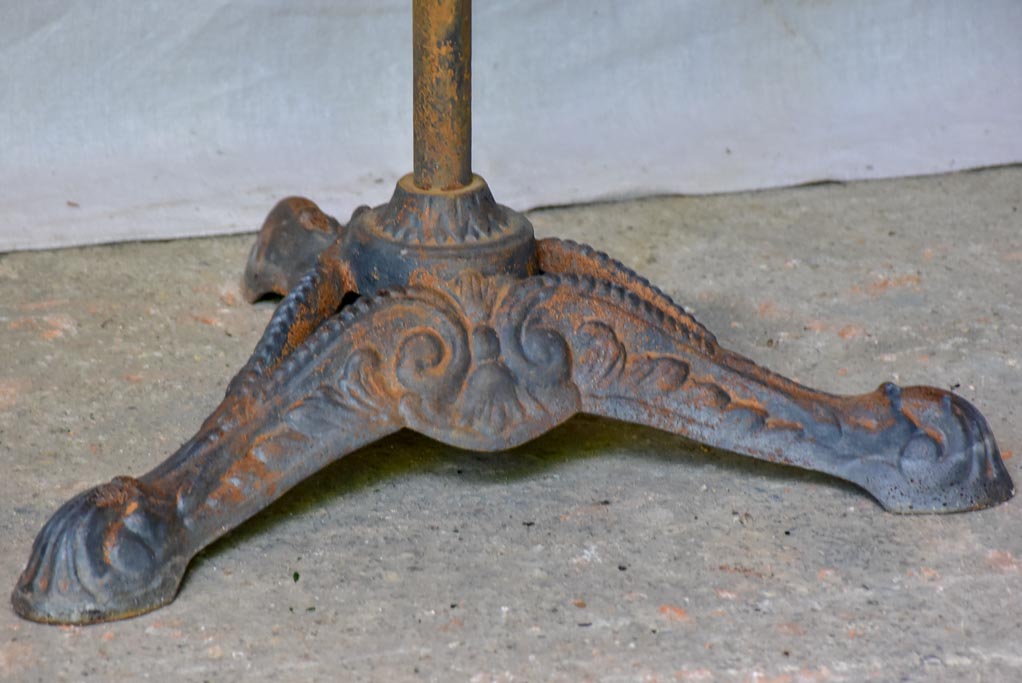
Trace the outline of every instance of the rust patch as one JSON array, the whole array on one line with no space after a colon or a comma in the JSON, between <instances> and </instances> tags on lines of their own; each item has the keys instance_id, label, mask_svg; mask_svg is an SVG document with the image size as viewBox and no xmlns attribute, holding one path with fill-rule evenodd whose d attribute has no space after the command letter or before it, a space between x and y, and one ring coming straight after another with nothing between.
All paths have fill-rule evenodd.
<instances>
[{"instance_id":1,"label":"rust patch","mask_svg":"<svg viewBox=\"0 0 1022 683\"><path fill-rule=\"evenodd\" d=\"M876 418L853 415L852 416L848 416L847 421L850 426L860 428L869 432L875 432L879 430L880 426L880 422Z\"/></svg>"},{"instance_id":2,"label":"rust patch","mask_svg":"<svg viewBox=\"0 0 1022 683\"><path fill-rule=\"evenodd\" d=\"M27 392L31 389L32 385L30 380L22 378L16 378L12 379L0 379L0 410L7 410L13 408L17 403L20 395Z\"/></svg>"},{"instance_id":3,"label":"rust patch","mask_svg":"<svg viewBox=\"0 0 1022 683\"><path fill-rule=\"evenodd\" d=\"M872 297L878 297L893 289L910 288L915 291L921 291L921 276L918 274L908 274L904 275L891 277L882 275L878 275L873 281L863 286L857 285L852 287L851 292L855 294L865 294Z\"/></svg>"},{"instance_id":4,"label":"rust patch","mask_svg":"<svg viewBox=\"0 0 1022 683\"><path fill-rule=\"evenodd\" d=\"M236 461L221 475L217 489L209 497L221 504L236 506L252 496L261 495L272 501L276 494L278 482L283 478L283 473L267 465L254 454L257 447L265 454L267 462L279 459L283 451L278 443L268 442L250 447L244 456Z\"/></svg>"},{"instance_id":5,"label":"rust patch","mask_svg":"<svg viewBox=\"0 0 1022 683\"><path fill-rule=\"evenodd\" d=\"M223 327L223 321L213 315L193 314L189 314L191 319L204 325L216 327Z\"/></svg>"},{"instance_id":6,"label":"rust patch","mask_svg":"<svg viewBox=\"0 0 1022 683\"><path fill-rule=\"evenodd\" d=\"M804 627L794 622L783 622L776 625L775 627L778 632L785 635L796 636L804 636L806 633Z\"/></svg>"},{"instance_id":7,"label":"rust patch","mask_svg":"<svg viewBox=\"0 0 1022 683\"><path fill-rule=\"evenodd\" d=\"M817 574L817 579L820 581L829 581L836 580L838 576L837 570L833 568L829 568L825 567L820 569Z\"/></svg>"},{"instance_id":8,"label":"rust patch","mask_svg":"<svg viewBox=\"0 0 1022 683\"><path fill-rule=\"evenodd\" d=\"M1000 550L990 550L987 554L986 559L990 567L998 571L1006 573L1018 573L1022 569L1022 565L1019 560L1015 558L1011 552Z\"/></svg>"},{"instance_id":9,"label":"rust patch","mask_svg":"<svg viewBox=\"0 0 1022 683\"><path fill-rule=\"evenodd\" d=\"M691 618L685 609L679 606L670 604L662 604L658 609L660 614L666 617L671 621L686 622L690 621Z\"/></svg>"},{"instance_id":10,"label":"rust patch","mask_svg":"<svg viewBox=\"0 0 1022 683\"><path fill-rule=\"evenodd\" d=\"M119 517L112 522L104 535L103 546L103 558L107 565L112 565L112 554L116 547L119 535L124 526L124 521L123 517Z\"/></svg>"},{"instance_id":11,"label":"rust patch","mask_svg":"<svg viewBox=\"0 0 1022 683\"><path fill-rule=\"evenodd\" d=\"M768 300L759 304L757 311L758 318L767 319L775 318L780 316L780 310L778 304L772 300Z\"/></svg>"},{"instance_id":12,"label":"rust patch","mask_svg":"<svg viewBox=\"0 0 1022 683\"><path fill-rule=\"evenodd\" d=\"M796 431L800 431L804 429L804 425L796 421L787 420L780 418L768 417L765 423L766 429L779 429Z\"/></svg>"},{"instance_id":13,"label":"rust patch","mask_svg":"<svg viewBox=\"0 0 1022 683\"><path fill-rule=\"evenodd\" d=\"M53 341L64 336L77 334L78 324L74 318L66 314L55 314L38 317L32 316L15 318L8 323L9 329L17 331L26 330L36 331L41 339L45 341Z\"/></svg>"},{"instance_id":14,"label":"rust patch","mask_svg":"<svg viewBox=\"0 0 1022 683\"><path fill-rule=\"evenodd\" d=\"M9 641L0 646L0 675L11 676L37 666L37 661L34 655L34 649L31 644L19 641Z\"/></svg>"},{"instance_id":15,"label":"rust patch","mask_svg":"<svg viewBox=\"0 0 1022 683\"><path fill-rule=\"evenodd\" d=\"M66 306L70 304L70 300L64 299L48 299L35 302L27 302L19 305L17 310L25 312L31 312Z\"/></svg>"},{"instance_id":16,"label":"rust patch","mask_svg":"<svg viewBox=\"0 0 1022 683\"><path fill-rule=\"evenodd\" d=\"M728 408L730 410L746 410L761 416L766 417L769 413L762 403L753 397L745 398L739 397L729 393L730 401Z\"/></svg>"},{"instance_id":17,"label":"rust patch","mask_svg":"<svg viewBox=\"0 0 1022 683\"><path fill-rule=\"evenodd\" d=\"M439 627L438 631L445 632L461 631L464 627L464 620L458 617L453 617L447 622Z\"/></svg>"},{"instance_id":18,"label":"rust patch","mask_svg":"<svg viewBox=\"0 0 1022 683\"><path fill-rule=\"evenodd\" d=\"M240 293L238 290L237 285L227 285L222 287L219 299L222 304L229 307L236 307L240 304L239 297Z\"/></svg>"},{"instance_id":19,"label":"rust patch","mask_svg":"<svg viewBox=\"0 0 1022 683\"><path fill-rule=\"evenodd\" d=\"M842 327L838 332L838 336L846 340L859 338L866 335L866 330L861 326L850 324Z\"/></svg>"}]
</instances>

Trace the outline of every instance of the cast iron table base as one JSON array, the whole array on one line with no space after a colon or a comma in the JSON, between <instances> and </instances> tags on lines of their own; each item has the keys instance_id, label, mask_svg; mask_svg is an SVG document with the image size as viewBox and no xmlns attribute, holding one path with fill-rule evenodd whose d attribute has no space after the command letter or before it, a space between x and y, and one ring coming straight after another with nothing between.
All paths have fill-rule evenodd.
<instances>
[{"instance_id":1,"label":"cast iron table base","mask_svg":"<svg viewBox=\"0 0 1022 683\"><path fill-rule=\"evenodd\" d=\"M752 457L824 472L862 486L891 512L945 512L982 508L1009 498L1013 488L985 419L963 398L936 388L883 385L871 394L847 397L821 393L796 384L720 347L713 335L658 289L613 259L586 246L555 239L535 240L526 218L496 203L478 176L463 191L438 193L418 191L409 175L401 181L390 204L358 211L344 227L305 198L281 201L263 227L246 271L246 294L251 301L269 292L286 294L250 360L231 383L222 404L174 456L141 478L120 477L68 501L43 528L12 599L19 614L35 620L80 623L127 617L171 602L192 555L267 505L299 481L343 455L404 427L457 447L493 452L527 442L580 412L645 424Z\"/></svg>"},{"instance_id":2,"label":"cast iron table base","mask_svg":"<svg viewBox=\"0 0 1022 683\"><path fill-rule=\"evenodd\" d=\"M415 3L416 44L454 45L455 81L423 83L422 75L450 74L450 64L426 64L438 51L416 52L416 174L401 179L390 202L374 209L362 207L345 227L303 198L285 199L270 213L252 252L244 280L250 301L272 291L284 296L253 355L229 385L225 399L194 436L166 461L139 478L119 477L65 502L40 532L11 600L19 615L42 622L85 623L134 616L171 602L193 555L263 508L301 480L347 453L405 427L453 446L486 451L507 449L535 438L580 412L647 425L755 458L827 473L861 486L892 512L949 512L982 508L1008 499L1014 491L985 418L963 398L938 388L885 385L863 396L835 396L803 387L719 346L713 335L662 292L615 260L586 246L555 239L536 240L525 217L495 202L485 182L471 173L463 124L467 111L451 113L431 86L452 94L446 104L464 107L467 73L467 0ZM420 144L419 131L432 125L461 141L451 149ZM453 11L437 28L422 13Z\"/></svg>"}]
</instances>

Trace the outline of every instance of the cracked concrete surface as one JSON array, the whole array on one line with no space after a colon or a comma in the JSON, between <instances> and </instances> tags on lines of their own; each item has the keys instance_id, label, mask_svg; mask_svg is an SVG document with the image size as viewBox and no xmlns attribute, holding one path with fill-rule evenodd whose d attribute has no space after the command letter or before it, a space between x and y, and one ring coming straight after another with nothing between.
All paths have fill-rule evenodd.
<instances>
[{"instance_id":1,"label":"cracked concrete surface","mask_svg":"<svg viewBox=\"0 0 1022 683\"><path fill-rule=\"evenodd\" d=\"M827 477L749 460L648 429L581 416L541 439L500 455L462 452L404 432L338 461L195 559L175 603L137 619L82 628L35 625L0 608L0 679L13 681L148 680L609 681L1013 681L1022 679L1022 514L1018 500L983 512L945 516L897 516L884 513L865 493ZM586 241L638 270L691 310L727 346L801 382L834 392L859 394L885 381L953 387L988 416L1016 483L1022 480L1019 395L1022 384L1022 167L925 178L828 185L712 197L672 197L539 211L530 214L538 233ZM38 529L59 504L79 490L121 474L140 474L162 460L196 429L254 346L274 304L245 305L237 286L251 236L1 255L0 260L0 502L0 589L11 590Z\"/></svg>"}]
</instances>

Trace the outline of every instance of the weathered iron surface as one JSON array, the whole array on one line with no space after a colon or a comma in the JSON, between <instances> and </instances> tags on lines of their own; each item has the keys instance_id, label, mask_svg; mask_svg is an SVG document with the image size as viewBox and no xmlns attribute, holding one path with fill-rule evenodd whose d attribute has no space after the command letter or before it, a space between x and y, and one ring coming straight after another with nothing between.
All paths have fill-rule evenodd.
<instances>
[{"instance_id":1,"label":"weathered iron surface","mask_svg":"<svg viewBox=\"0 0 1022 683\"><path fill-rule=\"evenodd\" d=\"M892 512L946 512L979 509L1007 500L1014 492L989 426L977 410L962 398L937 388L885 385L863 396L834 396L803 387L719 346L713 335L660 290L610 257L582 245L555 239L535 240L531 224L521 215L496 203L483 179L459 173L460 163L418 166L416 174L401 179L389 204L358 209L345 227L301 197L284 200L270 213L250 257L244 282L250 300L272 292L285 295L249 361L232 381L220 406L173 456L140 478L120 477L71 499L43 526L11 599L18 614L42 622L83 623L130 617L172 601L189 561L198 551L275 500L296 483L340 457L403 427L455 446L486 451L503 450L534 438L580 412L648 425L752 457L825 473L858 484ZM442 51L457 50L458 33L444 20L430 25L447 37L427 43ZM468 2L416 2L416 21L435 6L467 10ZM459 134L450 138L464 147L469 141Z\"/></svg>"},{"instance_id":2,"label":"weathered iron surface","mask_svg":"<svg viewBox=\"0 0 1022 683\"><path fill-rule=\"evenodd\" d=\"M319 255L336 238L341 225L334 219L323 214L313 202L301 197L291 197L279 202L267 218L251 250L242 285L242 293L251 304L266 294L285 295L297 285L299 279L314 266Z\"/></svg>"},{"instance_id":3,"label":"weathered iron surface","mask_svg":"<svg viewBox=\"0 0 1022 683\"><path fill-rule=\"evenodd\" d=\"M937 388L884 385L865 396L832 396L803 387L719 346L713 335L664 294L618 262L583 245L554 239L536 241L524 217L496 204L481 178L454 194L415 193L407 176L388 205L361 211L343 228L306 200L286 200L271 212L245 275L253 296L288 288L252 358L232 382L225 399L195 437L167 461L139 479L120 478L69 500L43 528L12 599L19 613L34 620L80 623L131 616L171 601L191 556L329 462L404 426L454 446L491 452L531 440L580 411L645 424L752 457L828 473L860 485L892 512L947 512L981 508L1006 500L1014 490L985 419L963 398ZM314 259L306 257L324 231L294 230L301 225L328 226L337 238ZM300 280L290 266L310 261L312 267Z\"/></svg>"},{"instance_id":4,"label":"weathered iron surface","mask_svg":"<svg viewBox=\"0 0 1022 683\"><path fill-rule=\"evenodd\" d=\"M414 181L417 186L426 190L450 190L467 184L471 177L471 0L437 0L413 2L413 95Z\"/></svg>"}]
</instances>

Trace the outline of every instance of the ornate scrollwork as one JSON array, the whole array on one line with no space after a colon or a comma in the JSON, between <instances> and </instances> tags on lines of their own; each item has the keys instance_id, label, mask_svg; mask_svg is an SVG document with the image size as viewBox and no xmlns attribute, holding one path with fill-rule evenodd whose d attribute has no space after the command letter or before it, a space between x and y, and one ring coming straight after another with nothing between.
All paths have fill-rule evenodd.
<instances>
[{"instance_id":1,"label":"ornate scrollwork","mask_svg":"<svg viewBox=\"0 0 1022 683\"><path fill-rule=\"evenodd\" d=\"M405 414L412 424L428 423L435 437L470 441L476 448L506 447L512 432L539 419L545 423L553 413L565 420L570 413L558 394L568 394L572 407L577 404L577 394L569 387L570 357L565 340L558 333L528 325L528 305L516 311L503 309L508 296L519 281L511 278L488 278L471 270L450 281L436 281L423 277L415 279L403 295L450 325L445 334L438 334L435 328L417 329L407 334L399 343L396 358L396 379L409 394L401 399ZM456 375L445 370L463 351L468 351ZM440 387L440 376L450 379Z\"/></svg>"}]
</instances>

